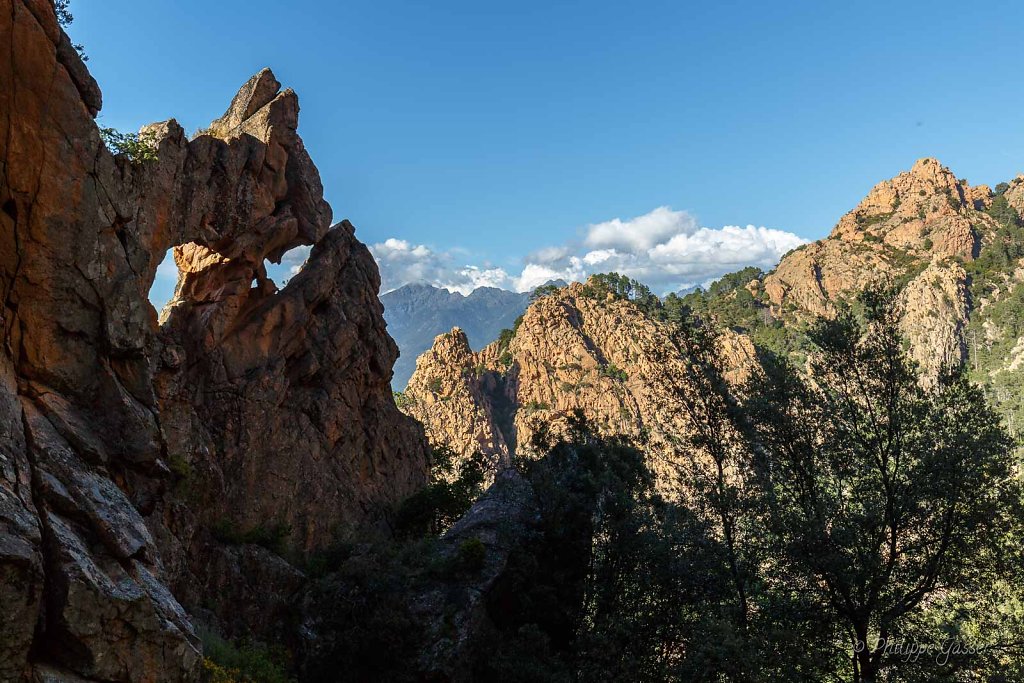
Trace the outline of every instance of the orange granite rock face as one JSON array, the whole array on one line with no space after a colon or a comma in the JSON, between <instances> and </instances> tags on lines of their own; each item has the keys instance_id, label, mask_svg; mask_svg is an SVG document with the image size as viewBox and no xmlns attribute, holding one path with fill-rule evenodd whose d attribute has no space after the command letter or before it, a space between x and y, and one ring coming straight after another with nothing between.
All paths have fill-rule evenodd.
<instances>
[{"instance_id":1,"label":"orange granite rock face","mask_svg":"<svg viewBox=\"0 0 1024 683\"><path fill-rule=\"evenodd\" d=\"M915 250L941 256L958 256L969 260L977 255L982 231L993 226L980 211L991 201L991 192L987 186L972 187L965 181L960 180L935 159L926 158L918 161L911 169L875 186L858 206L841 218L829 237L856 242L872 242L906 250Z\"/></svg>"},{"instance_id":2,"label":"orange granite rock face","mask_svg":"<svg viewBox=\"0 0 1024 683\"><path fill-rule=\"evenodd\" d=\"M423 422L431 439L451 446L465 455L480 449L502 463L514 452L524 453L534 433L556 426L575 410L580 410L605 433L624 434L645 445L651 453L670 454L688 430L676 399L664 387L679 386L686 358L671 352L664 329L628 302L587 298L584 285L575 284L530 306L507 349L494 344L474 355L457 329L438 338L431 350L421 356L407 392L404 410ZM769 306L774 317L787 323L835 314L836 308L873 283L902 284L903 325L913 357L922 368L925 382L934 380L942 369L962 365L967 353L965 336L972 305L965 266L1000 235L998 222L986 212L995 197L987 186L971 186L933 159L921 159L909 171L876 185L859 205L840 219L828 238L801 247L784 256L775 271L745 287ZM720 341L728 364L738 370L758 362L749 338L726 330ZM1024 205L1024 179L1011 182L1005 194L1011 206ZM652 460L652 468L666 481L670 470L663 457Z\"/></svg>"},{"instance_id":3,"label":"orange granite rock face","mask_svg":"<svg viewBox=\"0 0 1024 683\"><path fill-rule=\"evenodd\" d=\"M833 315L836 303L849 299L873 283L906 283L901 297L905 313L904 328L911 343L911 354L923 368L926 378L934 378L943 367L960 365L967 356L964 335L972 304L967 293L969 279L962 265L975 259L995 237L999 225L986 211L995 196L986 185L972 186L933 159L921 159L909 171L876 185L858 206L843 216L827 238L800 248L784 256L775 270L764 278L763 286L775 314L784 319ZM1017 199L1013 183L1006 194L1011 206Z\"/></svg>"},{"instance_id":4,"label":"orange granite rock face","mask_svg":"<svg viewBox=\"0 0 1024 683\"><path fill-rule=\"evenodd\" d=\"M1009 186L1005 193L1008 203L1017 210L1019 214L1024 215L1024 175L1019 175L1008 184Z\"/></svg>"},{"instance_id":5,"label":"orange granite rock face","mask_svg":"<svg viewBox=\"0 0 1024 683\"><path fill-rule=\"evenodd\" d=\"M376 294L379 282L374 262L347 222L333 228L318 174L297 133L298 99L265 69L250 80L210 131L189 140L174 120L147 127L142 136L153 144L156 160L133 160L106 150L93 117L101 107L100 91L57 23L52 4L43 0L0 0L0 91L0 285L3 344L0 350L0 602L7 612L0 624L0 680L42 675L129 681L191 680L197 676L201 650L184 604L206 600L198 575L233 552L218 546L213 526L281 528L283 543L300 554L325 545L341 530L382 525L393 506L425 481L426 451L421 428L396 410L388 386L397 350L386 332ZM160 324L147 296L161 258L173 246L181 275L176 293ZM299 245L314 245L306 268L281 291L267 278L264 263ZM240 580L273 574L236 559L228 569ZM213 609L265 618L248 603L220 602ZM256 584L238 600L260 600Z\"/></svg>"},{"instance_id":6,"label":"orange granite rock face","mask_svg":"<svg viewBox=\"0 0 1024 683\"><path fill-rule=\"evenodd\" d=\"M405 410L423 423L431 440L448 446L466 456L478 450L490 457L498 469L514 455L531 457L531 440L542 430L556 435L578 410L603 434L630 436L650 454L649 463L667 493L676 486L677 470L671 462L683 444L680 438L691 431L674 388L685 385L687 359L672 343L668 325L652 319L627 300L593 298L584 284L574 283L553 294L539 298L527 310L507 347L497 341L474 355L458 329L437 338L433 348L420 357L406 393ZM754 348L747 337L726 331L719 341L733 381L740 382L756 361Z\"/></svg>"},{"instance_id":7,"label":"orange granite rock face","mask_svg":"<svg viewBox=\"0 0 1024 683\"><path fill-rule=\"evenodd\" d=\"M821 315L830 315L834 301L862 289L869 283L898 277L936 258L957 258L968 261L977 256L986 237L996 226L992 218L982 211L990 204L992 194L987 186L972 186L958 178L934 159L921 159L909 171L876 185L856 207L842 217L827 239L805 246L785 256L774 272L765 277L764 287L773 306L781 313L792 311Z\"/></svg>"}]
</instances>

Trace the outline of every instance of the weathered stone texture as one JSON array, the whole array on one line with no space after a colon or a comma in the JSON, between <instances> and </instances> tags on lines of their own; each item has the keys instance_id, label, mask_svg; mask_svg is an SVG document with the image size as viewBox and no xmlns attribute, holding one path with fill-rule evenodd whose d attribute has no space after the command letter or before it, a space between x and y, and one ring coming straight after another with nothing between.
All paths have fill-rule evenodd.
<instances>
[{"instance_id":1,"label":"weathered stone texture","mask_svg":"<svg viewBox=\"0 0 1024 683\"><path fill-rule=\"evenodd\" d=\"M557 436L578 410L602 433L629 436L648 452L650 465L663 489L671 492L680 473L673 463L685 447L685 434L693 433L677 392L687 384L687 358L672 342L668 324L653 320L629 301L594 299L583 284L574 283L552 295L541 297L528 308L507 349L500 348L498 342L472 354L460 329L437 337L433 348L420 357L406 393L405 410L423 423L431 440L451 447L465 457L478 450L491 458L497 470L510 461L513 454L530 457L532 439L542 430ZM753 346L747 337L728 331L718 339L733 380L739 381L756 360Z\"/></svg>"},{"instance_id":2,"label":"weathered stone texture","mask_svg":"<svg viewBox=\"0 0 1024 683\"><path fill-rule=\"evenodd\" d=\"M200 648L189 616L173 595L189 585L188 602L212 604L214 619L233 612L257 620L258 590L224 592L217 580L194 581L212 563L227 562L224 574L285 594L296 575L218 543L215 525L241 530L280 524L290 552L302 554L324 545L344 530L384 525L393 506L425 481L425 445L420 427L395 409L388 382L397 350L384 329L375 264L347 221L333 228L318 173L297 134L299 99L264 69L241 88L225 115L190 141L174 119L144 128L140 137L155 146L156 160L135 160L107 151L94 118L101 106L101 92L56 21L52 4L43 0L0 0L0 324L0 605L0 681L33 675L37 680L175 681L196 677ZM160 325L147 296L159 263L172 246L181 279ZM265 263L300 245L313 245L307 267L281 291L266 276Z\"/></svg>"}]
</instances>

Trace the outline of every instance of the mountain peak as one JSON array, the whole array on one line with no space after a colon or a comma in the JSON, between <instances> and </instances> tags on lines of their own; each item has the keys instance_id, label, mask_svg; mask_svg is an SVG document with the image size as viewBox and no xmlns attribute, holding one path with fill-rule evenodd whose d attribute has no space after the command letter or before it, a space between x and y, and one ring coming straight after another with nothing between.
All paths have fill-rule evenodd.
<instances>
[{"instance_id":1,"label":"mountain peak","mask_svg":"<svg viewBox=\"0 0 1024 683\"><path fill-rule=\"evenodd\" d=\"M686 382L686 359L671 346L672 329L627 299L604 294L577 281L554 293L533 300L514 331L476 353L469 352L455 331L438 337L433 347L421 356L407 390L407 412L421 421L433 442L446 444L465 457L479 451L492 463L508 462L513 453L529 457L534 435L544 432L562 434L579 410L602 432L644 439L652 454L671 452L674 434L688 433L687 417L672 408L671 388ZM741 381L754 361L754 348L748 339L727 330L721 340L727 366L727 381ZM652 457L651 464L668 490L677 484L677 472L660 457Z\"/></svg>"},{"instance_id":2,"label":"mountain peak","mask_svg":"<svg viewBox=\"0 0 1024 683\"><path fill-rule=\"evenodd\" d=\"M979 237L972 224L986 221L981 212L991 201L992 191L985 185L973 187L964 180L959 179L935 158L918 159L910 170L875 185L855 208L842 217L829 237L849 242L880 243L899 249L972 259L977 251Z\"/></svg>"},{"instance_id":3,"label":"mountain peak","mask_svg":"<svg viewBox=\"0 0 1024 683\"><path fill-rule=\"evenodd\" d=\"M467 340L466 344L478 348L498 337L502 329L512 327L516 318L525 310L529 300L528 293L518 293L491 287L478 288L468 296L423 283L409 284L380 296L389 332L398 344L401 354L394 367L392 386L396 389L404 389L414 371L417 357L432 347L439 334L450 335L456 332Z\"/></svg>"},{"instance_id":4,"label":"mountain peak","mask_svg":"<svg viewBox=\"0 0 1024 683\"><path fill-rule=\"evenodd\" d=\"M937 158L931 157L924 157L917 160L914 164L910 172L912 174L916 173L929 172L936 170L943 171L949 174L949 169L942 164Z\"/></svg>"},{"instance_id":5,"label":"mountain peak","mask_svg":"<svg viewBox=\"0 0 1024 683\"><path fill-rule=\"evenodd\" d=\"M966 275L957 261L972 261L999 230L999 223L985 211L992 204L994 195L986 185L972 186L932 157L918 160L911 169L875 185L858 205L842 217L828 238L786 254L774 272L765 277L764 288L774 312L820 315L831 315L834 302L855 294L871 282L905 280L908 311L950 310L940 321L920 322L911 336L917 350L925 349L918 360L928 373L935 373L943 363L964 354L958 335L966 316ZM1013 186L1008 184L1005 193L1010 204Z\"/></svg>"}]
</instances>

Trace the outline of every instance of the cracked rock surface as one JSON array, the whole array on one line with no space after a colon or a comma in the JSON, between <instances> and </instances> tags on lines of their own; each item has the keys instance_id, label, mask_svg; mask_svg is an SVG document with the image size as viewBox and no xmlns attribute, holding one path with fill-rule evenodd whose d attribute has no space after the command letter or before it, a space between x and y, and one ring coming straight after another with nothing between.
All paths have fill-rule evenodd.
<instances>
[{"instance_id":1,"label":"cracked rock surface","mask_svg":"<svg viewBox=\"0 0 1024 683\"><path fill-rule=\"evenodd\" d=\"M106 150L94 119L103 104L99 88L63 33L48 0L0 0L0 531L0 680L194 681L202 655L189 612L202 603L213 617L248 628L295 589L295 571L278 568L279 558L225 547L210 529L280 528L284 546L298 557L323 546L346 529L383 527L393 506L425 481L426 457L422 429L395 409L388 385L397 350L384 329L375 263L346 221L334 227L316 169L298 136L298 99L265 69L244 84L223 116L190 141L174 119L149 126L142 133L155 146L156 160L138 161ZM161 259L171 248L180 273L176 293L159 320L147 297ZM302 244L313 246L306 268L281 290L266 276L265 263ZM250 589L223 591L225 575Z\"/></svg>"}]
</instances>

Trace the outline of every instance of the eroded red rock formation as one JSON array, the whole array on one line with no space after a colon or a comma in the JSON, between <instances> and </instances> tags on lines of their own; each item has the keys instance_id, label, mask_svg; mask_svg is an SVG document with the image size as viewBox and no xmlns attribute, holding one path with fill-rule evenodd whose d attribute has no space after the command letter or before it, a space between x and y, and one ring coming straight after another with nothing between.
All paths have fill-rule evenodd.
<instances>
[{"instance_id":1,"label":"eroded red rock formation","mask_svg":"<svg viewBox=\"0 0 1024 683\"><path fill-rule=\"evenodd\" d=\"M397 350L384 329L375 264L346 221L333 228L317 171L297 134L298 100L266 70L251 78L208 132L189 140L173 119L145 129L157 159L143 162L108 152L93 118L102 105L99 91L45 0L0 0L0 176L0 286L3 345L0 351L0 605L0 681L61 670L98 681L187 681L196 675L200 651L190 618L168 586L194 584L186 605L225 578L195 582L196 568L224 561L240 577L266 575L285 588L295 572L256 560L253 568L219 547L208 529L218 524L244 531L268 524L284 529L284 542L298 555L326 544L340 531L381 523L394 505L425 479L425 448L420 427L394 409L388 382ZM171 246L182 276L161 327L147 297L160 259ZM314 245L307 266L281 291L266 276L264 263L299 245Z\"/></svg>"}]
</instances>

